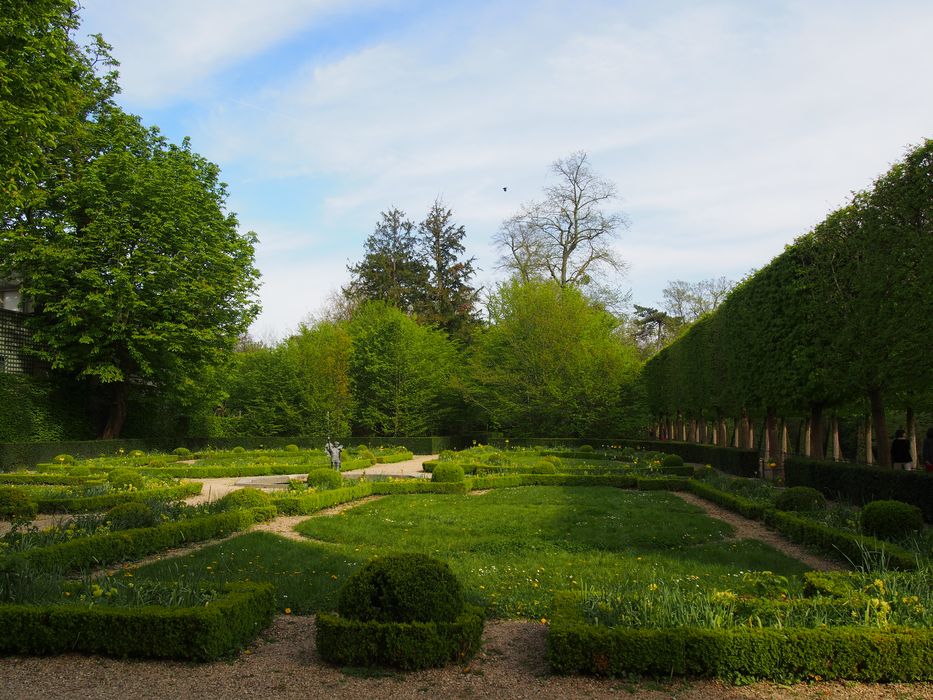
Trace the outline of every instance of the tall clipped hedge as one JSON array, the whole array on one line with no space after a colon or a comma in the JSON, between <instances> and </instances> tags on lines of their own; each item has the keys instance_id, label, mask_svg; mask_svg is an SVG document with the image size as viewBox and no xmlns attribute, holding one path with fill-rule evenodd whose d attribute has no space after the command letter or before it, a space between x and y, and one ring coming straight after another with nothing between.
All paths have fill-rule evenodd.
<instances>
[{"instance_id":1,"label":"tall clipped hedge","mask_svg":"<svg viewBox=\"0 0 933 700\"><path fill-rule=\"evenodd\" d=\"M871 414L880 450L879 461L887 467L889 460L885 408L913 409L928 408L933 397L923 388L933 386L933 353L928 352L929 319L933 318L933 167L933 140L926 140L875 182L870 190L858 193L847 206L837 210L764 267L737 286L717 310L691 327L684 336L649 360L642 375L653 414L659 417L686 417L720 425L723 418L805 416L811 421L813 457L822 456L821 419L826 410Z\"/></svg>"}]
</instances>

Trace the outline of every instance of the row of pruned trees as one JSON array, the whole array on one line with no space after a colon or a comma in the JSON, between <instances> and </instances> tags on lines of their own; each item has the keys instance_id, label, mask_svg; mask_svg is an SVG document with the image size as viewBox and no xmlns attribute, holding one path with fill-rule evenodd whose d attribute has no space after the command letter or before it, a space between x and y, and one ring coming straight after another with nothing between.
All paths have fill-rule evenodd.
<instances>
[{"instance_id":1,"label":"row of pruned trees","mask_svg":"<svg viewBox=\"0 0 933 700\"><path fill-rule=\"evenodd\" d=\"M908 153L866 191L855 194L848 205L832 213L762 269L741 283L715 312L700 319L682 338L650 359L643 372L646 391L660 431L673 437L727 443L726 423L736 426L733 440L741 446L752 446L752 425L763 424L766 455L779 457L786 438L787 417L807 418L807 455L824 457L826 423L834 430L837 416L864 416L866 443L878 442L877 461L889 465L887 409L905 410L912 434L915 411L928 409L933 401L933 357L928 344L933 314L933 140L928 140Z\"/></svg>"}]
</instances>

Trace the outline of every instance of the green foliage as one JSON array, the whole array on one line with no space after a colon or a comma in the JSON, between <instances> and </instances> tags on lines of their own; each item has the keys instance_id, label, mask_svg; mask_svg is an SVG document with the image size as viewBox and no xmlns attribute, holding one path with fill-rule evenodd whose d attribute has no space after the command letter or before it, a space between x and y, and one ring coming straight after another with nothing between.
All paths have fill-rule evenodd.
<instances>
[{"instance_id":1,"label":"green foliage","mask_svg":"<svg viewBox=\"0 0 933 700\"><path fill-rule=\"evenodd\" d=\"M145 456L145 452L141 450L133 450L129 452L129 457L134 458L141 458Z\"/></svg>"},{"instance_id":2,"label":"green foliage","mask_svg":"<svg viewBox=\"0 0 933 700\"><path fill-rule=\"evenodd\" d=\"M143 657L201 661L210 661L232 655L245 646L270 624L275 612L274 588L269 583L252 583L229 586L225 594L211 601L210 605L174 609L154 606L136 607L41 605L0 605L0 624L5 632L0 638L0 653L44 655L78 652L119 657Z\"/></svg>"},{"instance_id":3,"label":"green foliage","mask_svg":"<svg viewBox=\"0 0 933 700\"><path fill-rule=\"evenodd\" d=\"M683 458L678 455L674 454L666 454L661 460L661 467L683 466L684 462Z\"/></svg>"},{"instance_id":4,"label":"green foliage","mask_svg":"<svg viewBox=\"0 0 933 700\"><path fill-rule=\"evenodd\" d=\"M591 302L578 289L537 281L522 284L514 281L499 286L489 303L492 324L477 340L470 368L471 380L467 386L467 397L485 411L494 425L517 436L542 435L562 436L611 434L640 431L647 421L634 385L640 366L635 347L624 342L616 332L618 323L615 318Z\"/></svg>"},{"instance_id":5,"label":"green foliage","mask_svg":"<svg viewBox=\"0 0 933 700\"><path fill-rule=\"evenodd\" d=\"M330 614L320 614L317 618L317 649L324 660L336 665L354 667L386 666L408 671L440 666L456 661L464 662L471 658L480 647L483 628L483 610L468 607L454 622L418 622L396 623L353 620Z\"/></svg>"},{"instance_id":6,"label":"green foliage","mask_svg":"<svg viewBox=\"0 0 933 700\"><path fill-rule=\"evenodd\" d=\"M269 494L257 488L246 487L230 492L217 501L217 508L221 511L230 511L238 509L246 509L262 507L270 505L272 500Z\"/></svg>"},{"instance_id":7,"label":"green foliage","mask_svg":"<svg viewBox=\"0 0 933 700\"><path fill-rule=\"evenodd\" d=\"M172 450L172 454L182 457L190 457L192 453L190 449L183 447L178 447Z\"/></svg>"},{"instance_id":8,"label":"green foliage","mask_svg":"<svg viewBox=\"0 0 933 700\"><path fill-rule=\"evenodd\" d=\"M25 442L50 442L59 441L67 437L88 437L92 434L86 403L82 394L69 391L69 386L39 377L0 373L0 406L16 406L15 410L0 411L0 443Z\"/></svg>"},{"instance_id":9,"label":"green foliage","mask_svg":"<svg viewBox=\"0 0 933 700\"><path fill-rule=\"evenodd\" d=\"M542 460L531 466L531 473L536 474L554 474L558 471L552 461Z\"/></svg>"},{"instance_id":10,"label":"green foliage","mask_svg":"<svg viewBox=\"0 0 933 700\"><path fill-rule=\"evenodd\" d=\"M581 452L585 453L589 453L594 451L594 449L591 445L587 444L583 444L578 447L578 451Z\"/></svg>"},{"instance_id":11,"label":"green foliage","mask_svg":"<svg viewBox=\"0 0 933 700\"><path fill-rule=\"evenodd\" d=\"M111 528L115 531L136 528L153 527L156 523L156 516L153 510L148 504L140 502L129 502L112 507L106 514L106 518L111 524Z\"/></svg>"},{"instance_id":12,"label":"green foliage","mask_svg":"<svg viewBox=\"0 0 933 700\"><path fill-rule=\"evenodd\" d=\"M27 493L14 487L0 487L0 520L4 520L13 522L22 521L30 521L34 519L37 513L37 504L29 498Z\"/></svg>"},{"instance_id":13,"label":"green foliage","mask_svg":"<svg viewBox=\"0 0 933 700\"><path fill-rule=\"evenodd\" d=\"M791 487L779 493L775 501L775 507L781 510L788 511L812 511L822 509L826 507L826 500L821 492L810 487L799 486L797 487Z\"/></svg>"},{"instance_id":14,"label":"green foliage","mask_svg":"<svg viewBox=\"0 0 933 700\"><path fill-rule=\"evenodd\" d=\"M59 454L54 457L52 461L58 464L72 464L75 462L75 458L69 454Z\"/></svg>"},{"instance_id":15,"label":"green foliage","mask_svg":"<svg viewBox=\"0 0 933 700\"><path fill-rule=\"evenodd\" d=\"M107 479L113 488L118 490L139 489L143 488L144 482L143 476L135 470L118 468L113 470L107 475Z\"/></svg>"},{"instance_id":16,"label":"green foliage","mask_svg":"<svg viewBox=\"0 0 933 700\"><path fill-rule=\"evenodd\" d=\"M861 526L866 533L881 539L897 541L923 530L923 521L922 514L919 508L913 505L894 500L878 500L866 504L861 511Z\"/></svg>"},{"instance_id":17,"label":"green foliage","mask_svg":"<svg viewBox=\"0 0 933 700\"><path fill-rule=\"evenodd\" d=\"M464 603L462 586L447 564L421 554L401 554L375 558L350 577L340 592L338 611L343 618L364 621L391 622L454 622L463 611Z\"/></svg>"},{"instance_id":18,"label":"green foliage","mask_svg":"<svg viewBox=\"0 0 933 700\"><path fill-rule=\"evenodd\" d=\"M285 446L284 450L287 452L292 453L296 453L300 451L298 445L293 444L289 444Z\"/></svg>"},{"instance_id":19,"label":"green foliage","mask_svg":"<svg viewBox=\"0 0 933 700\"><path fill-rule=\"evenodd\" d=\"M326 490L339 488L343 485L343 480L341 476L337 471L327 468L320 468L312 471L308 474L307 481L307 485L318 490Z\"/></svg>"},{"instance_id":20,"label":"green foliage","mask_svg":"<svg viewBox=\"0 0 933 700\"><path fill-rule=\"evenodd\" d=\"M114 491L94 496L39 498L39 512L46 513L70 513L93 512L107 509L122 503L134 501L172 501L182 499L188 496L200 493L202 487L201 483L188 483L175 486L138 490Z\"/></svg>"},{"instance_id":21,"label":"green foliage","mask_svg":"<svg viewBox=\"0 0 933 700\"><path fill-rule=\"evenodd\" d=\"M463 482L465 477L463 468L457 464L438 463L434 468L432 472L432 482Z\"/></svg>"},{"instance_id":22,"label":"green foliage","mask_svg":"<svg viewBox=\"0 0 933 700\"><path fill-rule=\"evenodd\" d=\"M232 448L231 452L234 454L244 454L246 451L244 447L240 446L236 446Z\"/></svg>"},{"instance_id":23,"label":"green foliage","mask_svg":"<svg viewBox=\"0 0 933 700\"><path fill-rule=\"evenodd\" d=\"M90 476L90 471L89 467L85 466L74 466L69 471L69 475L73 477L82 478L86 478Z\"/></svg>"}]
</instances>

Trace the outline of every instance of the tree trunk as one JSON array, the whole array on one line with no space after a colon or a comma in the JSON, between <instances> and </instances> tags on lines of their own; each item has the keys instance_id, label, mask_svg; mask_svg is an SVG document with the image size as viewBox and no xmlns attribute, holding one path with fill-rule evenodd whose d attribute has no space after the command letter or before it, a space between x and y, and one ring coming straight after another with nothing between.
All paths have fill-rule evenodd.
<instances>
[{"instance_id":1,"label":"tree trunk","mask_svg":"<svg viewBox=\"0 0 933 700\"><path fill-rule=\"evenodd\" d=\"M766 462L777 461L774 456L780 451L777 446L776 418L773 409L768 409L766 415L764 432L765 446L764 455Z\"/></svg>"},{"instance_id":2,"label":"tree trunk","mask_svg":"<svg viewBox=\"0 0 933 700\"><path fill-rule=\"evenodd\" d=\"M834 416L831 421L832 441L833 459L838 462L842 460L839 425L839 421L838 417Z\"/></svg>"},{"instance_id":3,"label":"tree trunk","mask_svg":"<svg viewBox=\"0 0 933 700\"><path fill-rule=\"evenodd\" d=\"M865 418L865 454L866 464L870 465L874 464L873 435L872 417L870 415Z\"/></svg>"},{"instance_id":4,"label":"tree trunk","mask_svg":"<svg viewBox=\"0 0 933 700\"><path fill-rule=\"evenodd\" d=\"M128 390L125 382L117 382L112 385L111 399L111 403L108 410L108 416L106 424L101 435L101 439L118 439L121 433L125 422L127 411L127 398Z\"/></svg>"},{"instance_id":5,"label":"tree trunk","mask_svg":"<svg viewBox=\"0 0 933 700\"><path fill-rule=\"evenodd\" d=\"M809 449L810 457L814 459L821 460L825 458L822 419L822 404L813 403L810 407L809 434Z\"/></svg>"},{"instance_id":6,"label":"tree trunk","mask_svg":"<svg viewBox=\"0 0 933 700\"><path fill-rule=\"evenodd\" d=\"M919 460L919 455L917 443L916 420L915 412L912 407L908 407L906 416L908 437L910 444L910 449L912 461L912 468L918 471L920 467Z\"/></svg>"},{"instance_id":7,"label":"tree trunk","mask_svg":"<svg viewBox=\"0 0 933 700\"><path fill-rule=\"evenodd\" d=\"M873 426L877 435L878 454L877 455L879 466L889 468L892 466L885 416L883 397L882 393L880 389L871 389L869 393Z\"/></svg>"}]
</instances>

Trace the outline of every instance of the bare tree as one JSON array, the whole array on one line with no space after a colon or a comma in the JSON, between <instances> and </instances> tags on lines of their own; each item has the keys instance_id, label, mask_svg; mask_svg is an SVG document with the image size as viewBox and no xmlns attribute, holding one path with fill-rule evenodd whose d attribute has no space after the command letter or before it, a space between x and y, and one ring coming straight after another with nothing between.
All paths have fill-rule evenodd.
<instances>
[{"instance_id":1,"label":"bare tree","mask_svg":"<svg viewBox=\"0 0 933 700\"><path fill-rule=\"evenodd\" d=\"M562 286L585 286L601 275L611 272L619 273L625 270L625 265L612 248L612 243L627 222L621 214L604 212L604 208L617 197L614 184L595 175L589 168L586 153L581 151L555 162L551 168L558 182L544 189L544 200L523 205L519 213L505 221L493 241L504 252L499 265L523 279L550 278Z\"/></svg>"},{"instance_id":2,"label":"bare tree","mask_svg":"<svg viewBox=\"0 0 933 700\"><path fill-rule=\"evenodd\" d=\"M682 280L675 280L669 283L662 293L664 301L664 309L670 318L688 324L695 322L699 317L714 310L723 302L735 283L723 276L718 278L711 278L694 283L690 283Z\"/></svg>"}]
</instances>

